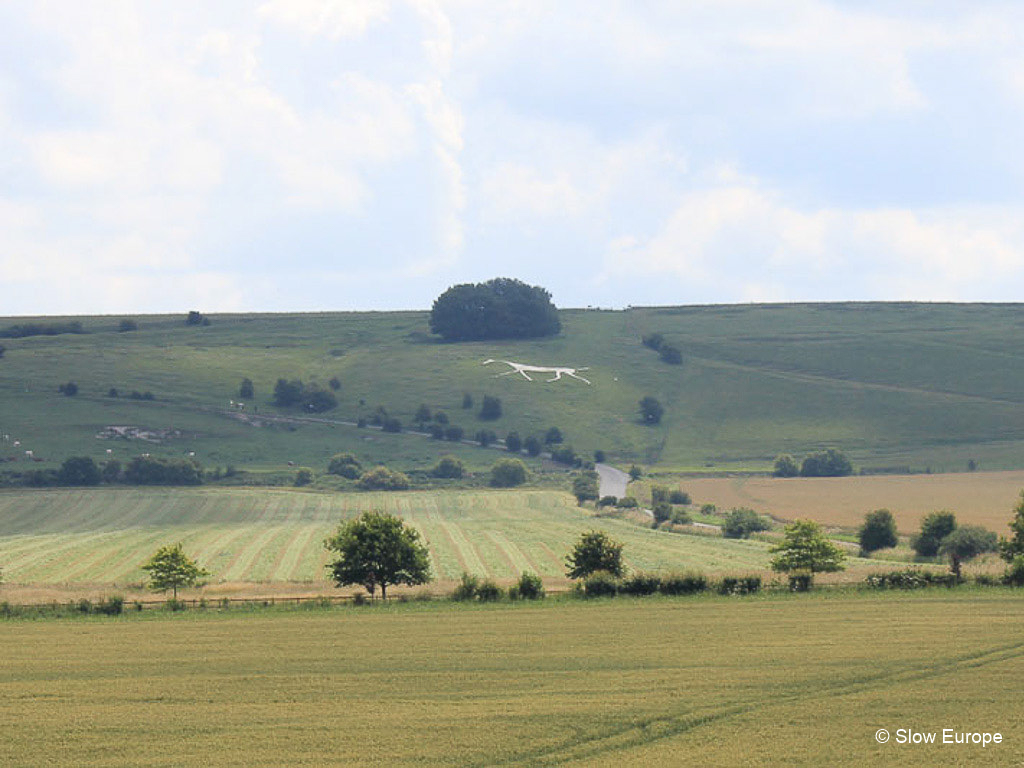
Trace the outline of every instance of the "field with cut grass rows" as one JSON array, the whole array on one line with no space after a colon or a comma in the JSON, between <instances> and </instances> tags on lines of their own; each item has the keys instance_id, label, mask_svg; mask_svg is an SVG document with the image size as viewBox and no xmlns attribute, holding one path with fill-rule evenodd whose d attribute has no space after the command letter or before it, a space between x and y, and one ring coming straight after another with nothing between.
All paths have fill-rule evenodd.
<instances>
[{"instance_id":1,"label":"field with cut grass rows","mask_svg":"<svg viewBox=\"0 0 1024 768\"><path fill-rule=\"evenodd\" d=\"M433 574L440 579L455 579L464 571L500 579L513 578L526 569L550 579L564 577L564 557L583 530L602 528L625 543L625 559L633 569L699 568L710 571L765 569L768 561L765 543L680 535L654 531L620 520L598 518L577 506L569 494L549 491L436 491L365 494L328 494L285 490L204 488L163 490L157 489L23 490L0 492L0 566L8 583L133 583L144 579L140 566L161 545L181 541L186 551L212 573L211 581L322 581L327 557L322 541L343 519L374 507L399 514L418 529L429 545Z\"/></svg>"}]
</instances>

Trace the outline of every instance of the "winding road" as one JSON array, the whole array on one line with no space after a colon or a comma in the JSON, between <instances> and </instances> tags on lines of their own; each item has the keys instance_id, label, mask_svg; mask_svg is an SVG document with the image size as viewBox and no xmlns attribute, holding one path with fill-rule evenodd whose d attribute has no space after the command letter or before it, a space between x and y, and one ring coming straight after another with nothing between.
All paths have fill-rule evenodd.
<instances>
[{"instance_id":1,"label":"winding road","mask_svg":"<svg viewBox=\"0 0 1024 768\"><path fill-rule=\"evenodd\" d=\"M614 496L617 498L623 498L626 494L627 485L630 481L630 477L628 473L606 464L600 463L595 463L595 469L599 476L599 497Z\"/></svg>"}]
</instances>

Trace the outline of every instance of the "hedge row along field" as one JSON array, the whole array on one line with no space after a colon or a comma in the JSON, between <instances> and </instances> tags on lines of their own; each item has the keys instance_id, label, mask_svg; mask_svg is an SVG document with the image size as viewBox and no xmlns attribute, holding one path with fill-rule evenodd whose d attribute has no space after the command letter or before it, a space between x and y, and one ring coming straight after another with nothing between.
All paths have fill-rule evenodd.
<instances>
[{"instance_id":1,"label":"hedge row along field","mask_svg":"<svg viewBox=\"0 0 1024 768\"><path fill-rule=\"evenodd\" d=\"M212 574L211 581L322 581L327 554L321 544L341 519L375 508L399 514L418 529L428 543L434 577L455 579L464 571L500 579L515 577L527 569L547 578L564 577L563 558L582 531L600 527L625 543L626 562L636 570L694 568L710 571L764 569L768 561L765 543L660 533L618 520L599 519L578 508L569 494L546 491L454 491L360 494L324 494L285 490L205 489L112 489L13 491L0 493L0 564L6 581L20 583L132 583L144 579L139 567L160 545L182 541L187 552Z\"/></svg>"},{"instance_id":2,"label":"hedge row along field","mask_svg":"<svg viewBox=\"0 0 1024 768\"><path fill-rule=\"evenodd\" d=\"M456 605L449 602L255 614L147 613L79 620L11 621L3 625L0 764L12 768L43 765L110 766L410 766L414 765L648 767L691 765L1018 765L1024 734L1017 681L1024 675L1024 600L1005 589L907 595L894 593L593 601L546 600L539 604ZM896 729L937 730L1001 732L1001 745L897 745ZM874 739L880 727L893 735L886 745Z\"/></svg>"}]
</instances>

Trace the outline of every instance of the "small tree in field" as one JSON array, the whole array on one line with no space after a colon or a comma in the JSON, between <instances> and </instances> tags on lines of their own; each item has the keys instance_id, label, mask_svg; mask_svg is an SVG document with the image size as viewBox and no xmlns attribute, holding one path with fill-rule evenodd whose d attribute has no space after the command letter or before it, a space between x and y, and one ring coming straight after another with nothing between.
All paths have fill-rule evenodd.
<instances>
[{"instance_id":1,"label":"small tree in field","mask_svg":"<svg viewBox=\"0 0 1024 768\"><path fill-rule=\"evenodd\" d=\"M492 467L490 478L490 485L497 487L512 487L520 485L526 481L527 471L525 464L519 459L505 458L497 461Z\"/></svg>"},{"instance_id":2,"label":"small tree in field","mask_svg":"<svg viewBox=\"0 0 1024 768\"><path fill-rule=\"evenodd\" d=\"M394 584L414 585L423 584L430 580L429 554L416 530L404 524L400 517L377 511L370 511L341 525L335 534L324 542L327 549L339 554L339 558L326 566L337 586L357 584L363 586L371 595L379 585L382 598L386 598L387 587Z\"/></svg>"},{"instance_id":3,"label":"small tree in field","mask_svg":"<svg viewBox=\"0 0 1024 768\"><path fill-rule=\"evenodd\" d=\"M958 527L943 539L939 547L939 553L948 557L951 571L959 581L961 577L962 562L972 559L985 552L995 551L997 547L997 535L993 532L979 526L966 525Z\"/></svg>"},{"instance_id":4,"label":"small tree in field","mask_svg":"<svg viewBox=\"0 0 1024 768\"><path fill-rule=\"evenodd\" d=\"M1020 500L1013 511L1014 515L1009 525L1012 535L1008 538L1001 538L999 544L999 554L1007 563L1012 563L1017 556L1024 555L1024 491L1022 491Z\"/></svg>"},{"instance_id":5,"label":"small tree in field","mask_svg":"<svg viewBox=\"0 0 1024 768\"><path fill-rule=\"evenodd\" d=\"M953 532L957 525L955 515L948 511L938 511L929 514L923 519L919 533L912 538L911 545L919 557L933 557L938 554L939 547L943 539Z\"/></svg>"},{"instance_id":6,"label":"small tree in field","mask_svg":"<svg viewBox=\"0 0 1024 768\"><path fill-rule=\"evenodd\" d=\"M783 542L770 548L769 552L777 555L771 561L772 570L786 573L799 572L809 574L808 585L814 573L839 571L844 569L845 553L837 546L827 539L819 523L807 520L799 520L785 528L785 534Z\"/></svg>"},{"instance_id":7,"label":"small tree in field","mask_svg":"<svg viewBox=\"0 0 1024 768\"><path fill-rule=\"evenodd\" d=\"M151 590L165 592L169 589L173 591L173 596L176 601L178 589L182 587L194 586L198 580L209 573L183 552L181 543L161 547L142 568L149 573Z\"/></svg>"},{"instance_id":8,"label":"small tree in field","mask_svg":"<svg viewBox=\"0 0 1024 768\"><path fill-rule=\"evenodd\" d=\"M572 551L566 559L568 577L574 579L584 578L597 571L605 571L615 576L622 576L624 570L622 560L622 544L613 540L603 531L591 531L583 533Z\"/></svg>"},{"instance_id":9,"label":"small tree in field","mask_svg":"<svg viewBox=\"0 0 1024 768\"><path fill-rule=\"evenodd\" d=\"M800 468L793 457L787 454L781 454L775 458L773 472L773 476L778 477L797 477L800 473Z\"/></svg>"},{"instance_id":10,"label":"small tree in field","mask_svg":"<svg viewBox=\"0 0 1024 768\"><path fill-rule=\"evenodd\" d=\"M646 396L639 401L639 410L642 422L648 425L655 425L660 423L664 410L660 402L652 396Z\"/></svg>"},{"instance_id":11,"label":"small tree in field","mask_svg":"<svg viewBox=\"0 0 1024 768\"><path fill-rule=\"evenodd\" d=\"M862 553L870 553L877 550L896 546L898 542L896 524L892 513L887 509L880 509L869 513L865 516L865 520L858 532L858 539Z\"/></svg>"}]
</instances>

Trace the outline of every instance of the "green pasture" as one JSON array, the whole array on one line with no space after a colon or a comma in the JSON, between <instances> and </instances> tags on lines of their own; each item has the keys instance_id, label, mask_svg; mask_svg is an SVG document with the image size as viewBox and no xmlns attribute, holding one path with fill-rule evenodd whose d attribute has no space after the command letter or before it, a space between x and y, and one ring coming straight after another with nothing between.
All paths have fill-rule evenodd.
<instances>
[{"instance_id":1,"label":"green pasture","mask_svg":"<svg viewBox=\"0 0 1024 768\"><path fill-rule=\"evenodd\" d=\"M624 599L474 606L415 604L282 613L147 613L116 618L0 622L0 715L4 723L0 762L6 766L72 765L81 767L264 766L710 766L1019 765L1023 735L1017 680L1024 674L1024 601L1005 589L927 593ZM901 745L894 741L898 728L932 732L943 730L1000 732L1001 745ZM875 741L880 727L891 732L889 744Z\"/></svg>"},{"instance_id":2,"label":"green pasture","mask_svg":"<svg viewBox=\"0 0 1024 768\"><path fill-rule=\"evenodd\" d=\"M763 570L767 565L766 543L656 532L622 520L599 518L578 506L569 494L550 491L441 491L333 494L271 489L203 488L195 489L152 489L24 490L0 492L0 566L7 581L21 583L137 583L145 577L139 566L161 545L181 541L186 551L212 573L211 581L323 581L327 554L322 541L343 519L373 508L396 513L418 529L428 544L434 578L455 579L464 571L505 580L529 570L548 578L564 577L564 558L583 531L598 527L625 543L625 561L635 569Z\"/></svg>"},{"instance_id":3,"label":"green pasture","mask_svg":"<svg viewBox=\"0 0 1024 768\"><path fill-rule=\"evenodd\" d=\"M229 405L243 376L253 379L257 393L246 414L289 415L268 404L277 377L296 378L325 385L332 376L340 379L339 406L326 419L351 422L382 404L408 426L419 403L443 410L471 436L480 427L528 434L558 425L581 453L603 448L613 461L681 470L764 470L780 450L798 454L829 444L848 451L858 466L962 471L971 458L987 469L1024 468L1024 343L1020 305L976 305L875 303L637 308L624 311L563 310L563 333L543 340L441 344L428 335L427 312L214 315L209 327L187 327L182 316L138 316L139 331L117 333L118 317L80 317L88 334L1 340L8 351L0 361L0 433L13 436L50 466L67 455L86 453L102 459L109 447L121 459L143 451L180 456L192 450L204 465L273 468L293 463L323 469L331 453L350 449L367 462L385 461L406 469L428 468L440 453L455 450L473 467L485 470L495 452L431 442L415 435L381 435L341 424L271 422L256 427L233 416ZM495 378L504 368L480 365L488 357L539 364L587 367L592 387L570 378L551 383L514 376ZM131 441L100 441L95 436L106 425L181 430L182 436L157 445ZM460 406L466 392L500 396L505 415L486 425ZM684 365L670 367L640 343L641 334L659 332L683 352ZM664 422L655 428L638 424L636 402L649 393L666 405ZM106 398L108 388L153 392L154 403ZM24 455L6 442L0 455L20 459L5 468L25 469ZM80 393L72 399L59 395L57 385L70 379L79 383ZM26 318L0 320L0 327Z\"/></svg>"}]
</instances>

